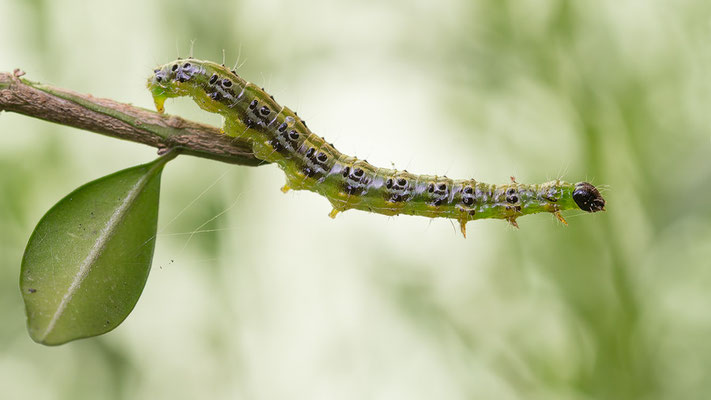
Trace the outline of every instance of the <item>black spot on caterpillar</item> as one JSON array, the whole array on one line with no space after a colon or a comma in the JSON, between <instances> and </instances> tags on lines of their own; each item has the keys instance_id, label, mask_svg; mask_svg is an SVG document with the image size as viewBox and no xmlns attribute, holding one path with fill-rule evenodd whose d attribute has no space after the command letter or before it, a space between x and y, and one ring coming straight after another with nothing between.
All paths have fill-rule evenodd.
<instances>
[{"instance_id":1,"label":"black spot on caterpillar","mask_svg":"<svg viewBox=\"0 0 711 400\"><path fill-rule=\"evenodd\" d=\"M312 133L294 111L278 104L264 89L246 81L224 66L211 62L191 59L187 61L179 60L156 68L147 85L152 94L158 111L163 113L165 100L170 97L189 96L203 109L220 114L225 118L224 130L228 135L242 138L250 142L257 158L277 164L285 172L287 182L283 189L310 190L325 196L334 206L330 216L349 209L356 209L388 215L402 214L450 218L459 221L463 235L467 222L474 219L497 218L506 220L517 227L516 219L521 216L541 212L549 212L565 223L560 211L575 209L591 212L604 211L605 201L596 188L588 182L569 183L557 180L539 184L522 184L514 182L498 185L479 182L473 179L455 180L446 177L412 174L408 172L376 167L364 161L343 154L322 138Z\"/></svg>"}]
</instances>

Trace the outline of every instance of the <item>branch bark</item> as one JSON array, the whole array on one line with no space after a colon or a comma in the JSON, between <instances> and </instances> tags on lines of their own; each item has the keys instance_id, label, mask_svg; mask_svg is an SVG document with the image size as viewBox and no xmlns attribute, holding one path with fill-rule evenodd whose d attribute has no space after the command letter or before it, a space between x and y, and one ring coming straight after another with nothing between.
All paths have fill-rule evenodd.
<instances>
[{"instance_id":1,"label":"branch bark","mask_svg":"<svg viewBox=\"0 0 711 400\"><path fill-rule=\"evenodd\" d=\"M183 119L179 117L161 114L127 104L83 94L34 82L20 78L24 73L16 69L13 73L0 73L0 111L9 111L121 139L144 144L158 148L160 152L173 148L181 148L181 153L239 165L256 166L267 163L254 157L250 145L246 142L224 135L217 128Z\"/></svg>"}]
</instances>

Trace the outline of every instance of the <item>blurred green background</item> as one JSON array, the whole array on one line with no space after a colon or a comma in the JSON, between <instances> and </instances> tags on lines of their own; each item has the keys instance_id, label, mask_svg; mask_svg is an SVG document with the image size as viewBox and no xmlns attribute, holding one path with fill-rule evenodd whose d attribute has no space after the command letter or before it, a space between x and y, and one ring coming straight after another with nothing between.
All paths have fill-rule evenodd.
<instances>
[{"instance_id":1,"label":"blurred green background","mask_svg":"<svg viewBox=\"0 0 711 400\"><path fill-rule=\"evenodd\" d=\"M701 0L502 1L498 0L390 1L100 1L0 0L0 71L22 68L30 79L150 108L151 99L143 84L154 66L187 55L193 39L195 57L220 61L225 48L227 65L244 61L238 73L266 89L305 118L314 132L331 140L340 150L379 165L491 182L540 182L558 177L570 181L589 180L604 187L609 211L595 215L569 214L567 229L547 214L521 218L519 231L498 220L470 223L465 241L449 221L404 216L391 218L351 210L331 221L327 200L306 191L281 195L282 173L275 167L245 168L189 157L175 159L164 172L157 248L151 276L136 309L118 329L104 336L50 348L33 343L27 334L18 281L22 252L33 228L45 211L71 190L92 179L155 158L154 149L7 113L0 117L0 399L239 399L672 399L704 399L711 390L711 128L711 3ZM221 121L184 99L168 103L167 112L214 124Z\"/></svg>"}]
</instances>

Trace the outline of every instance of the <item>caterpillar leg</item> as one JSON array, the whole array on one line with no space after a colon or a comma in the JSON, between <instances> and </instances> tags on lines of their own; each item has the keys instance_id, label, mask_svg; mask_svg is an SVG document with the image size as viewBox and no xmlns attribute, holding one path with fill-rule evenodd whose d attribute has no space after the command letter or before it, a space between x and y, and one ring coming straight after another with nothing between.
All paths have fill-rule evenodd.
<instances>
[{"instance_id":1,"label":"caterpillar leg","mask_svg":"<svg viewBox=\"0 0 711 400\"><path fill-rule=\"evenodd\" d=\"M568 224L567 222L563 217L559 211L555 211L554 213L553 211L554 216L561 222L565 225L567 226Z\"/></svg>"},{"instance_id":2,"label":"caterpillar leg","mask_svg":"<svg viewBox=\"0 0 711 400\"><path fill-rule=\"evenodd\" d=\"M288 183L284 185L281 189L281 190L283 193L287 193L287 192L292 189L291 188Z\"/></svg>"},{"instance_id":3,"label":"caterpillar leg","mask_svg":"<svg viewBox=\"0 0 711 400\"><path fill-rule=\"evenodd\" d=\"M340 199L331 197L327 197L332 206L332 209L329 214L328 214L330 218L335 219L338 213L344 212L351 208L348 203Z\"/></svg>"},{"instance_id":4,"label":"caterpillar leg","mask_svg":"<svg viewBox=\"0 0 711 400\"><path fill-rule=\"evenodd\" d=\"M506 219L514 228L519 229L519 226L517 222L516 221L516 217L510 217Z\"/></svg>"},{"instance_id":5,"label":"caterpillar leg","mask_svg":"<svg viewBox=\"0 0 711 400\"><path fill-rule=\"evenodd\" d=\"M468 220L461 219L460 221L459 219L461 233L462 233L464 238L466 239L466 225L468 221Z\"/></svg>"}]
</instances>

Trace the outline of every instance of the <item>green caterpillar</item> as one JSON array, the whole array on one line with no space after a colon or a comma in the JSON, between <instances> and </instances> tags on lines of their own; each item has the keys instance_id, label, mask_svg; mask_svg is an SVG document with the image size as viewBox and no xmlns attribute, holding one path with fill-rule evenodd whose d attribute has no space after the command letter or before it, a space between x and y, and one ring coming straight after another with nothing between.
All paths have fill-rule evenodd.
<instances>
[{"instance_id":1,"label":"green caterpillar","mask_svg":"<svg viewBox=\"0 0 711 400\"><path fill-rule=\"evenodd\" d=\"M157 110L163 113L165 99L173 97L190 96L202 109L222 115L225 120L223 130L228 135L249 140L256 158L277 164L285 172L287 183L281 190L310 190L327 197L333 207L330 216L349 209L357 209L391 216L401 214L450 218L459 221L462 233L466 236L466 223L472 219L497 218L506 220L518 228L516 220L519 216L542 212L552 212L560 221L567 224L559 212L577 208L591 213L604 210L605 201L593 184L585 182L572 184L558 180L533 185L516 183L513 177L511 183L496 185L469 180L455 180L440 176L418 175L392 169L378 168L365 161L342 154L322 138L312 133L294 111L277 104L273 97L255 85L244 80L223 65L190 58L169 63L155 69L147 84L153 96Z\"/></svg>"}]
</instances>

